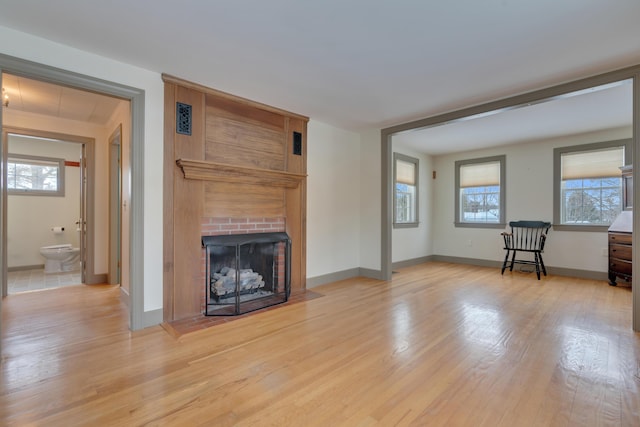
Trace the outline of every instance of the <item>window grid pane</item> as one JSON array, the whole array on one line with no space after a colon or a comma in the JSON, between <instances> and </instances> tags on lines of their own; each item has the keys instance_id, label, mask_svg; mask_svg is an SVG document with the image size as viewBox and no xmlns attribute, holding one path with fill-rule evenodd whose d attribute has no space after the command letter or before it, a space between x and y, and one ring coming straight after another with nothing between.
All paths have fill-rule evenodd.
<instances>
[{"instance_id":1,"label":"window grid pane","mask_svg":"<svg viewBox=\"0 0 640 427\"><path fill-rule=\"evenodd\" d=\"M561 211L563 224L579 224L610 225L622 209L622 181L620 177L609 177L597 179L591 178L566 180L562 181L561 193L562 207Z\"/></svg>"},{"instance_id":2,"label":"window grid pane","mask_svg":"<svg viewBox=\"0 0 640 427\"><path fill-rule=\"evenodd\" d=\"M415 193L416 187L404 184L396 184L396 223L411 223L416 222L415 213Z\"/></svg>"},{"instance_id":3,"label":"window grid pane","mask_svg":"<svg viewBox=\"0 0 640 427\"><path fill-rule=\"evenodd\" d=\"M61 181L62 183L61 169L63 164L61 160L51 160L35 158L33 159L28 159L13 157L10 153L7 163L7 190L14 194L35 193L43 194L48 193L56 195L61 194Z\"/></svg>"},{"instance_id":4,"label":"window grid pane","mask_svg":"<svg viewBox=\"0 0 640 427\"><path fill-rule=\"evenodd\" d=\"M480 187L469 187L460 189L460 203L461 209L460 216L460 222L473 223L500 223L500 186L482 186Z\"/></svg>"},{"instance_id":5,"label":"window grid pane","mask_svg":"<svg viewBox=\"0 0 640 427\"><path fill-rule=\"evenodd\" d=\"M57 191L58 171L57 164L55 167L31 164L19 163L12 163L9 169L13 168L14 172L13 177L13 187L8 188L27 190L54 191Z\"/></svg>"}]
</instances>

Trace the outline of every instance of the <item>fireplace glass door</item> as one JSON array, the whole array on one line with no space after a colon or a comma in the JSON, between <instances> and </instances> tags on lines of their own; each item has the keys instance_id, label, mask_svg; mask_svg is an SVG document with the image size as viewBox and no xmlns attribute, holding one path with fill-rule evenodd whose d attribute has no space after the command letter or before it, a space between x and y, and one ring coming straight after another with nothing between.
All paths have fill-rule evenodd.
<instances>
[{"instance_id":1,"label":"fireplace glass door","mask_svg":"<svg viewBox=\"0 0 640 427\"><path fill-rule=\"evenodd\" d=\"M286 233L259 233L236 235L212 236L202 236L202 243L206 250L205 297L205 315L238 315L288 301L290 291L290 239Z\"/></svg>"}]
</instances>

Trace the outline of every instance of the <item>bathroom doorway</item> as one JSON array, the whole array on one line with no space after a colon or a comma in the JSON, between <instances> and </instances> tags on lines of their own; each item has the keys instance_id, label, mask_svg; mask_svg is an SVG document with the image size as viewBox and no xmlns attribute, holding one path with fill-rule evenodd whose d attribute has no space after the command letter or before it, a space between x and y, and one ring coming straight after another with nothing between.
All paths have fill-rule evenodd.
<instances>
[{"instance_id":1,"label":"bathroom doorway","mask_svg":"<svg viewBox=\"0 0 640 427\"><path fill-rule=\"evenodd\" d=\"M8 272L5 295L85 283L87 271L87 207L88 186L93 184L93 174L86 166L94 163L87 160L87 153L93 153L93 140L83 137L34 130L5 128L3 134L7 155L7 268Z\"/></svg>"},{"instance_id":2,"label":"bathroom doorway","mask_svg":"<svg viewBox=\"0 0 640 427\"><path fill-rule=\"evenodd\" d=\"M12 154L28 158L29 170L59 170L60 194L47 193L53 187L50 182L47 189L39 192L7 191L6 269L2 289L3 296L23 291L54 288L70 284L93 284L102 283L121 284L121 274L118 269L114 275L111 265L116 265L120 270L121 244L128 244L128 236L122 236L121 223L123 194L122 161L111 165L113 146L117 146L118 153L131 142L127 132L131 130L131 102L124 99L5 73L2 73L2 85L9 98L9 106L3 105L3 157L10 159ZM117 180L116 197L111 194L114 179ZM43 166L56 162L61 166L48 169ZM128 301L128 286L121 292ZM129 164L125 155L124 164Z\"/></svg>"},{"instance_id":3,"label":"bathroom doorway","mask_svg":"<svg viewBox=\"0 0 640 427\"><path fill-rule=\"evenodd\" d=\"M110 98L117 101L117 107L108 109L110 128L103 127L107 132L104 141L117 124L122 124L122 201L121 212L122 218L120 291L124 302L128 305L129 326L133 331L161 322L161 310L145 312L144 303L144 207L144 168L145 91L137 87L74 72L6 55L0 53L0 75L2 86L5 90L8 86L6 76L18 76L57 85L59 90L76 89L92 95L104 95L103 101ZM3 182L0 200L0 290L5 291L7 276L6 264L7 246L6 207L7 193ZM9 126L26 127L32 121L20 113L14 113L12 103L21 97L15 96L8 107L3 104L0 110L0 123L2 127ZM71 110L81 114L90 113L90 118L103 117L104 108L80 108L76 105ZM57 131L64 132L68 130L58 128L65 123L53 114L49 114L48 125ZM95 271L107 271L107 259L100 259ZM96 211L103 215L107 215L108 210L106 206L100 206ZM97 158L104 160L109 156L99 150ZM98 242L97 247L102 248L107 246L106 239ZM81 126L87 123L87 118L75 120ZM2 164L6 161L6 153L0 149ZM106 233L109 225L100 226L100 230ZM37 106L39 102L31 102L30 106ZM106 175L98 172L98 176L102 178ZM104 190L106 184L97 188ZM95 146L103 148L98 142ZM0 179L5 175L0 172ZM0 312L2 307L0 298ZM51 102L45 104L51 106Z\"/></svg>"}]
</instances>

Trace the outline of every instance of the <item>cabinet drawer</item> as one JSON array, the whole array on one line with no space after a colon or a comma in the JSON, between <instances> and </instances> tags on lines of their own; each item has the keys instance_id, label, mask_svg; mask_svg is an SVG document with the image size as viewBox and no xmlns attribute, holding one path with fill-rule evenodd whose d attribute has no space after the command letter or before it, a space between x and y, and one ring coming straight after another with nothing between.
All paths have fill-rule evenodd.
<instances>
[{"instance_id":1,"label":"cabinet drawer","mask_svg":"<svg viewBox=\"0 0 640 427\"><path fill-rule=\"evenodd\" d=\"M611 244L609 247L609 257L612 258L619 258L619 259L631 261L632 257L632 247L628 246L615 244Z\"/></svg>"},{"instance_id":2,"label":"cabinet drawer","mask_svg":"<svg viewBox=\"0 0 640 427\"><path fill-rule=\"evenodd\" d=\"M612 259L609 263L609 270L613 272L629 275L632 275L632 262L615 259Z\"/></svg>"},{"instance_id":3,"label":"cabinet drawer","mask_svg":"<svg viewBox=\"0 0 640 427\"><path fill-rule=\"evenodd\" d=\"M632 243L632 234L620 233L609 233L609 242L612 243L627 244L631 245Z\"/></svg>"}]
</instances>

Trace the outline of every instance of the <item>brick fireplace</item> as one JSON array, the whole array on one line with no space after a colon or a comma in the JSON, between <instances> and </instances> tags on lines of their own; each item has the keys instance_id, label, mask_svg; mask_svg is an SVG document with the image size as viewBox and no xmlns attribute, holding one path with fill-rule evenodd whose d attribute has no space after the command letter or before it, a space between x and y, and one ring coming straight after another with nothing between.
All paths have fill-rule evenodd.
<instances>
[{"instance_id":1,"label":"brick fireplace","mask_svg":"<svg viewBox=\"0 0 640 427\"><path fill-rule=\"evenodd\" d=\"M285 218L281 217L267 217L245 218L221 217L203 217L201 224L201 232L202 236L226 235L234 234L255 233L282 232L285 231Z\"/></svg>"},{"instance_id":2,"label":"brick fireplace","mask_svg":"<svg viewBox=\"0 0 640 427\"><path fill-rule=\"evenodd\" d=\"M210 236L221 236L247 234L260 234L269 233L286 232L285 222L285 218L279 217L260 217L244 218L222 217L203 217L201 224L201 233L204 243L204 238ZM207 270L208 262L206 247L203 243L201 259L201 281L204 285L200 306L203 313L208 314L208 311L215 315L212 310L207 310L207 302L211 296L207 277L211 276ZM236 314L241 313L231 313L222 310L221 315Z\"/></svg>"},{"instance_id":3,"label":"brick fireplace","mask_svg":"<svg viewBox=\"0 0 640 427\"><path fill-rule=\"evenodd\" d=\"M202 237L202 243L205 249L204 262L205 266L204 285L204 314L210 316L221 316L238 315L286 302L290 294L290 257L291 241L285 232L261 232L257 233L215 235Z\"/></svg>"},{"instance_id":4,"label":"brick fireplace","mask_svg":"<svg viewBox=\"0 0 640 427\"><path fill-rule=\"evenodd\" d=\"M293 295L306 292L306 126L308 118L164 75L165 88L164 201L164 321L173 321L192 317L206 312L204 281L206 262L201 240L205 236L285 232L291 240L290 263L290 290Z\"/></svg>"}]
</instances>

